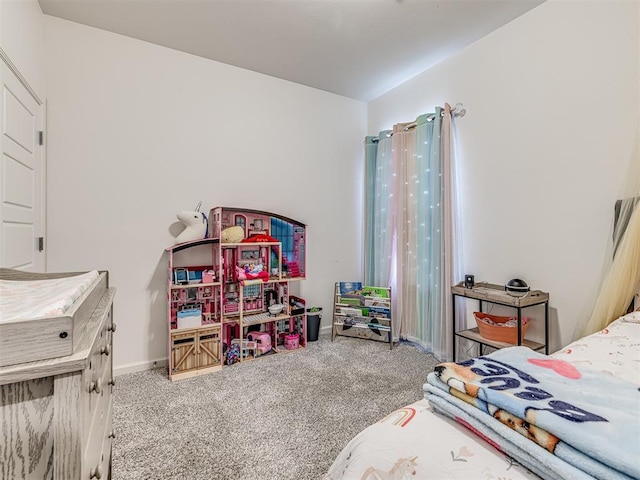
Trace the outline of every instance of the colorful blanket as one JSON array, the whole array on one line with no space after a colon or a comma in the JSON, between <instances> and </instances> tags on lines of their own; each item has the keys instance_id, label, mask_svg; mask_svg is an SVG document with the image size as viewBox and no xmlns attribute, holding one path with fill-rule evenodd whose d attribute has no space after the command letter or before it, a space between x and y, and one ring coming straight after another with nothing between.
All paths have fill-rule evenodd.
<instances>
[{"instance_id":1,"label":"colorful blanket","mask_svg":"<svg viewBox=\"0 0 640 480\"><path fill-rule=\"evenodd\" d=\"M581 478L576 471L600 478L640 478L640 393L638 385L583 367L578 368L567 362L536 353L525 347L513 347L464 362L440 364L428 378L425 390L429 400L435 409L469 426L504 451L543 477L549 477L549 471L558 478ZM543 448L536 447L531 440Z\"/></svg>"}]
</instances>

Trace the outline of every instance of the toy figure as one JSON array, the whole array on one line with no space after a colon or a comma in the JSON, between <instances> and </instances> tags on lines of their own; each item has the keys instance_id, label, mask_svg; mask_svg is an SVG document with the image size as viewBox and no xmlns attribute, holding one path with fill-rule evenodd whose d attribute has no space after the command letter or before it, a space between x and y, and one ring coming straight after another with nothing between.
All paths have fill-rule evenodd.
<instances>
[{"instance_id":1,"label":"toy figure","mask_svg":"<svg viewBox=\"0 0 640 480\"><path fill-rule=\"evenodd\" d=\"M245 267L245 273L251 274L252 275L256 275L263 271L263 265L261 264L253 265L255 264L250 264Z\"/></svg>"},{"instance_id":2,"label":"toy figure","mask_svg":"<svg viewBox=\"0 0 640 480\"><path fill-rule=\"evenodd\" d=\"M178 220L185 225L185 229L176 237L175 242L176 244L200 239L207 238L208 234L208 223L206 215L199 211L201 205L201 201L194 211L182 211L177 213Z\"/></svg>"}]
</instances>

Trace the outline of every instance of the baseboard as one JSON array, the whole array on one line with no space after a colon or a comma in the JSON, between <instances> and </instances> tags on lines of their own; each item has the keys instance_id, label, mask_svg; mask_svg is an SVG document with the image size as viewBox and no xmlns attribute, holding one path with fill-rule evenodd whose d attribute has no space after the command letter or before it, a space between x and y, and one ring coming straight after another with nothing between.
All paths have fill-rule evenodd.
<instances>
[{"instance_id":1,"label":"baseboard","mask_svg":"<svg viewBox=\"0 0 640 480\"><path fill-rule=\"evenodd\" d=\"M161 367L168 367L168 358L153 361L143 362L113 368L114 376L143 371ZM327 335L331 334L331 330L332 326L328 325L320 328L319 333L321 335Z\"/></svg>"},{"instance_id":2,"label":"baseboard","mask_svg":"<svg viewBox=\"0 0 640 480\"><path fill-rule=\"evenodd\" d=\"M168 358L153 361L143 362L113 368L114 376L118 377L120 375L137 372L149 370L155 368L164 367L168 367Z\"/></svg>"}]
</instances>

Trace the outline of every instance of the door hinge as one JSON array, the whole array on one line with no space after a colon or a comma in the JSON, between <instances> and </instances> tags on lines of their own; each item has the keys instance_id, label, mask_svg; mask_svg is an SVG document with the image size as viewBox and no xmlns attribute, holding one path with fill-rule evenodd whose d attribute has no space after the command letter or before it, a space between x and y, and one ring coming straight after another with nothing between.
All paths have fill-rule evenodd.
<instances>
[{"instance_id":1,"label":"door hinge","mask_svg":"<svg viewBox=\"0 0 640 480\"><path fill-rule=\"evenodd\" d=\"M38 141L40 146L44 145L44 133L43 131L39 131L38 134Z\"/></svg>"},{"instance_id":2,"label":"door hinge","mask_svg":"<svg viewBox=\"0 0 640 480\"><path fill-rule=\"evenodd\" d=\"M44 237L38 237L38 249L41 253L44 249Z\"/></svg>"}]
</instances>

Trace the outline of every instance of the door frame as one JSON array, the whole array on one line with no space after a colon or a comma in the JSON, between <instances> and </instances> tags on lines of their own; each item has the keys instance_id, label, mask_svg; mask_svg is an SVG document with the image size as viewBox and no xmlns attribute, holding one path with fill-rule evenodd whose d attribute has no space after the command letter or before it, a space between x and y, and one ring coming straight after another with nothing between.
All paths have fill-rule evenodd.
<instances>
[{"instance_id":1,"label":"door frame","mask_svg":"<svg viewBox=\"0 0 640 480\"><path fill-rule=\"evenodd\" d=\"M46 134L47 130L46 103L42 100L4 50L0 44L0 58L4 64L36 102L41 114L41 121L38 129L43 132L43 145L37 145L40 149L40 203L39 228L40 234L44 239L44 248L42 252L35 252L41 256L39 260L42 272L47 272L47 250L46 246L47 234L47 180L47 138ZM3 134L2 130L4 127L2 118L0 118L0 151L2 151L1 147ZM0 69L0 83L2 83L2 75ZM36 248L36 240L34 237L34 248ZM0 99L0 103L5 100ZM39 134L34 131L34 135Z\"/></svg>"}]
</instances>

